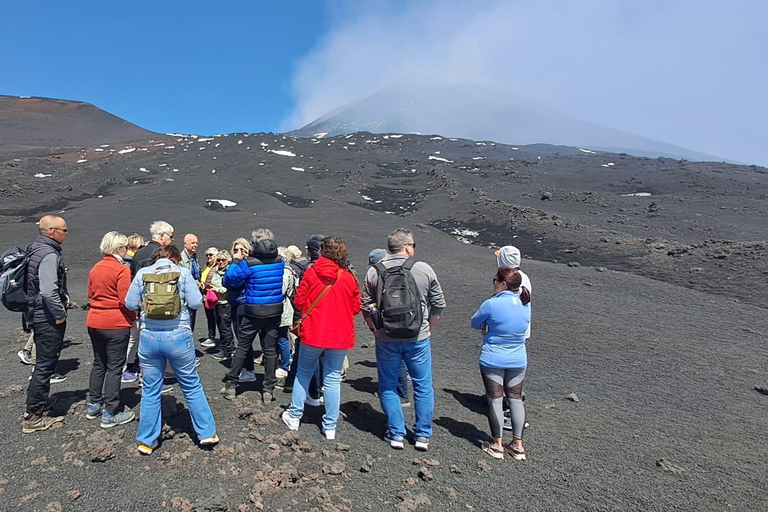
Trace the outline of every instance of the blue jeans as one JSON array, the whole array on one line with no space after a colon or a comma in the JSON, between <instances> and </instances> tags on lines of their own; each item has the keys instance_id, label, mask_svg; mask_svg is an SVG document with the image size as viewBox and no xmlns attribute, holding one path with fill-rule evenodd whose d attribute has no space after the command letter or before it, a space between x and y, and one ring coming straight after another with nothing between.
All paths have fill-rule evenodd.
<instances>
[{"instance_id":1,"label":"blue jeans","mask_svg":"<svg viewBox=\"0 0 768 512\"><path fill-rule=\"evenodd\" d=\"M291 357L290 342L288 338L288 333L289 327L285 326L278 329L278 350L280 358L280 368L286 371L290 371L291 361Z\"/></svg>"},{"instance_id":2,"label":"blue jeans","mask_svg":"<svg viewBox=\"0 0 768 512\"><path fill-rule=\"evenodd\" d=\"M183 328L170 331L157 331L141 330L138 353L140 363L143 373L142 399L140 405L140 419L136 438L139 443L150 445L160 437L162 427L161 404L161 390L163 383L166 361L170 364L189 408L194 429L199 439L203 439L213 436L216 432L215 422L196 369L195 352L192 331Z\"/></svg>"},{"instance_id":3,"label":"blue jeans","mask_svg":"<svg viewBox=\"0 0 768 512\"><path fill-rule=\"evenodd\" d=\"M321 356L323 360L323 376L325 411L322 421L323 430L332 430L336 428L340 405L340 387L342 366L348 350L321 348L303 344L298 356L298 366L291 399L291 404L287 410L292 418L299 418L303 417L304 403L307 396L307 391L310 381L314 374Z\"/></svg>"},{"instance_id":4,"label":"blue jeans","mask_svg":"<svg viewBox=\"0 0 768 512\"><path fill-rule=\"evenodd\" d=\"M401 438L406 436L405 420L397 391L401 365L403 361L412 379L414 396L415 424L413 428L415 437L432 437L432 420L434 409L434 392L432 382L432 363L430 337L425 340L416 342L385 341L377 340L375 344L379 384L379 395L382 408L387 417L387 430L392 437Z\"/></svg>"}]
</instances>

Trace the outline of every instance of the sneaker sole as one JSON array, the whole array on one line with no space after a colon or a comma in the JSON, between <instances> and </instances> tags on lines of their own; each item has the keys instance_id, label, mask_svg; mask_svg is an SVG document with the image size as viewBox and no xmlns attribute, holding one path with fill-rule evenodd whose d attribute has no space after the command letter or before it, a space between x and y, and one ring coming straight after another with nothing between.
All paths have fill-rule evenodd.
<instances>
[{"instance_id":1,"label":"sneaker sole","mask_svg":"<svg viewBox=\"0 0 768 512\"><path fill-rule=\"evenodd\" d=\"M294 431L298 431L299 429L299 425L293 426L295 425L291 425L281 414L281 420L286 426L289 430Z\"/></svg>"},{"instance_id":2,"label":"sneaker sole","mask_svg":"<svg viewBox=\"0 0 768 512\"><path fill-rule=\"evenodd\" d=\"M23 427L22 429L22 433L28 434L47 430L53 426L54 424L63 422L63 418L62 418L58 420L54 422L53 422L46 426L41 428L37 428L31 429Z\"/></svg>"},{"instance_id":3,"label":"sneaker sole","mask_svg":"<svg viewBox=\"0 0 768 512\"><path fill-rule=\"evenodd\" d=\"M106 429L121 425L123 425L129 423L134 420L135 417L132 417L132 418L115 423L107 423L109 424L102 423L101 422L100 427Z\"/></svg>"},{"instance_id":4,"label":"sneaker sole","mask_svg":"<svg viewBox=\"0 0 768 512\"><path fill-rule=\"evenodd\" d=\"M428 444L419 443L415 443L415 449L419 451L424 452L428 451Z\"/></svg>"},{"instance_id":5,"label":"sneaker sole","mask_svg":"<svg viewBox=\"0 0 768 512\"><path fill-rule=\"evenodd\" d=\"M404 441L402 440L385 439L385 441L389 444L391 448L398 450L403 450L404 448Z\"/></svg>"},{"instance_id":6,"label":"sneaker sole","mask_svg":"<svg viewBox=\"0 0 768 512\"><path fill-rule=\"evenodd\" d=\"M86 419L89 420L97 419L97 418L101 417L101 412L100 412L95 415L86 414Z\"/></svg>"}]
</instances>

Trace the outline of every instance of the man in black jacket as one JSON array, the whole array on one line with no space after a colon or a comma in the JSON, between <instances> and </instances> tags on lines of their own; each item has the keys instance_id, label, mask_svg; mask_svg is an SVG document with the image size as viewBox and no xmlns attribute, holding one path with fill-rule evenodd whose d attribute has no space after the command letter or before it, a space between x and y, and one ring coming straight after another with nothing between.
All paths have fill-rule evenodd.
<instances>
[{"instance_id":1,"label":"man in black jacket","mask_svg":"<svg viewBox=\"0 0 768 512\"><path fill-rule=\"evenodd\" d=\"M30 296L35 297L28 319L32 326L37 356L36 366L31 378L27 393L26 407L22 428L23 434L46 430L56 423L63 421L63 417L49 417L50 408L48 401L50 389L50 380L55 370L63 344L66 327L68 295L66 281L66 271L61 257L62 246L68 234L67 222L59 216L45 215L39 222L38 228L41 235L27 248L31 254L27 271L27 291Z\"/></svg>"}]
</instances>

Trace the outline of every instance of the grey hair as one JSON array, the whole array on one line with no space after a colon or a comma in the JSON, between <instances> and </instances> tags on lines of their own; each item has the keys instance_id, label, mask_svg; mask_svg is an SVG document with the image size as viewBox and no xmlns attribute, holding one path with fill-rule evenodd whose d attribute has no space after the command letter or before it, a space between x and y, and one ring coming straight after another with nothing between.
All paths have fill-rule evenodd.
<instances>
[{"instance_id":1,"label":"grey hair","mask_svg":"<svg viewBox=\"0 0 768 512\"><path fill-rule=\"evenodd\" d=\"M172 225L164 221L159 220L152 223L150 227L150 232L153 238L158 238L164 235L170 235L174 233L174 229Z\"/></svg>"},{"instance_id":2,"label":"grey hair","mask_svg":"<svg viewBox=\"0 0 768 512\"><path fill-rule=\"evenodd\" d=\"M252 241L254 245L263 240L268 239L274 240L274 235L272 231L266 228L256 228L252 233Z\"/></svg>"},{"instance_id":3,"label":"grey hair","mask_svg":"<svg viewBox=\"0 0 768 512\"><path fill-rule=\"evenodd\" d=\"M391 254L395 254L403 251L405 245L412 243L414 241L412 232L404 228L397 228L388 236L387 240L388 252Z\"/></svg>"},{"instance_id":4,"label":"grey hair","mask_svg":"<svg viewBox=\"0 0 768 512\"><path fill-rule=\"evenodd\" d=\"M216 256L217 256L217 258L222 256L225 257L230 263L232 260L232 256L229 251L228 251L224 249L224 250L219 251Z\"/></svg>"},{"instance_id":5,"label":"grey hair","mask_svg":"<svg viewBox=\"0 0 768 512\"><path fill-rule=\"evenodd\" d=\"M214 255L214 257L217 253L218 255L219 249L215 247L210 247L204 251L204 254L210 253Z\"/></svg>"},{"instance_id":6,"label":"grey hair","mask_svg":"<svg viewBox=\"0 0 768 512\"><path fill-rule=\"evenodd\" d=\"M286 252L290 255L290 259L286 261L292 261L297 259L301 257L302 255L302 251L295 245L290 245L286 247Z\"/></svg>"},{"instance_id":7,"label":"grey hair","mask_svg":"<svg viewBox=\"0 0 768 512\"><path fill-rule=\"evenodd\" d=\"M128 237L115 231L110 231L103 236L99 248L103 255L111 255L116 253L118 248L122 246L128 247Z\"/></svg>"}]
</instances>

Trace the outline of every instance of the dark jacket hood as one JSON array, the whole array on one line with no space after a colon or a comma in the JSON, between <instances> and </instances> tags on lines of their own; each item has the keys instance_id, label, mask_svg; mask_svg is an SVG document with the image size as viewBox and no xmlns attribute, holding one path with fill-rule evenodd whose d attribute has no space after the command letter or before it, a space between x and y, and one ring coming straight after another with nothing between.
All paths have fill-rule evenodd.
<instances>
[{"instance_id":1,"label":"dark jacket hood","mask_svg":"<svg viewBox=\"0 0 768 512\"><path fill-rule=\"evenodd\" d=\"M277 245L275 241L270 239L265 239L254 244L251 248L250 255L261 260L273 260L278 257Z\"/></svg>"},{"instance_id":2,"label":"dark jacket hood","mask_svg":"<svg viewBox=\"0 0 768 512\"><path fill-rule=\"evenodd\" d=\"M318 234L314 234L309 237L306 243L307 250L310 256L310 260L313 261L317 260L320 256L320 251L322 242L326 237L326 235Z\"/></svg>"}]
</instances>

